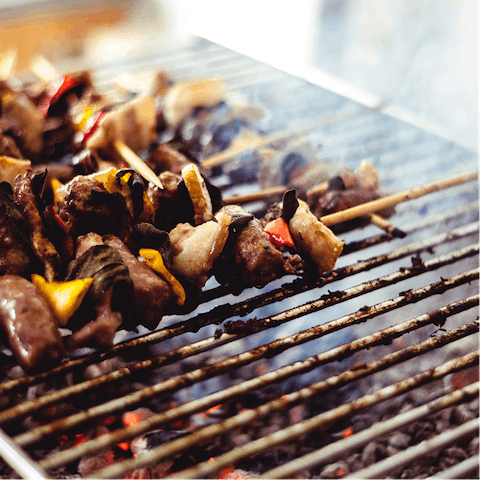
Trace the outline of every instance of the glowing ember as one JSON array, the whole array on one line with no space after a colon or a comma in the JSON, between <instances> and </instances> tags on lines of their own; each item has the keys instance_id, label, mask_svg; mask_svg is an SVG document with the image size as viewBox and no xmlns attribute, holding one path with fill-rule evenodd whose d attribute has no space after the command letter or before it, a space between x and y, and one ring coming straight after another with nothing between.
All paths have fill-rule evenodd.
<instances>
[{"instance_id":1,"label":"glowing ember","mask_svg":"<svg viewBox=\"0 0 480 480\"><path fill-rule=\"evenodd\" d=\"M354 431L353 427L348 427L348 428L344 430L343 435L344 439L345 438L353 434L354 432Z\"/></svg>"},{"instance_id":2,"label":"glowing ember","mask_svg":"<svg viewBox=\"0 0 480 480\"><path fill-rule=\"evenodd\" d=\"M129 450L130 447L128 442L120 442L122 443L118 443L117 446L121 449L125 451Z\"/></svg>"},{"instance_id":3,"label":"glowing ember","mask_svg":"<svg viewBox=\"0 0 480 480\"><path fill-rule=\"evenodd\" d=\"M227 478L227 476L232 474L234 472L234 468L227 468L219 473L219 477L218 478L222 479ZM230 477L228 478L232 478L234 477Z\"/></svg>"},{"instance_id":4,"label":"glowing ember","mask_svg":"<svg viewBox=\"0 0 480 480\"><path fill-rule=\"evenodd\" d=\"M116 419L115 416L110 416L103 419L102 424L105 425L111 425L115 420Z\"/></svg>"},{"instance_id":5,"label":"glowing ember","mask_svg":"<svg viewBox=\"0 0 480 480\"><path fill-rule=\"evenodd\" d=\"M220 404L217 405L212 407L205 412L201 413L201 417L204 418L208 417L209 416L215 412L216 410L220 409L222 405Z\"/></svg>"},{"instance_id":6,"label":"glowing ember","mask_svg":"<svg viewBox=\"0 0 480 480\"><path fill-rule=\"evenodd\" d=\"M124 413L122 417L122 422L125 427L136 425L142 421L149 419L153 416L153 412L147 408L139 408L133 411Z\"/></svg>"},{"instance_id":7,"label":"glowing ember","mask_svg":"<svg viewBox=\"0 0 480 480\"><path fill-rule=\"evenodd\" d=\"M80 433L77 433L75 436L75 446L77 446L86 441L87 441L87 439L84 434Z\"/></svg>"}]
</instances>

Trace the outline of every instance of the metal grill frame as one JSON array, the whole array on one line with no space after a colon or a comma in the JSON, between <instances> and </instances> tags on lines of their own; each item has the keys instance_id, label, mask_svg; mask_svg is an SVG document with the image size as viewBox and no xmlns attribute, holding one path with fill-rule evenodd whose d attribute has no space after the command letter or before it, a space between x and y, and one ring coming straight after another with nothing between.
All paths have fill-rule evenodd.
<instances>
[{"instance_id":1,"label":"metal grill frame","mask_svg":"<svg viewBox=\"0 0 480 480\"><path fill-rule=\"evenodd\" d=\"M424 274L462 266L462 272L384 299L334 319L300 331L144 389L22 433L12 438L0 431L0 453L22 477L48 478L48 470L104 449L241 395L352 356L358 351L384 344L426 325L434 325L462 312L468 312L471 318L466 324L363 364L250 410L196 431L139 457L115 464L95 474L96 478L114 478L141 466L149 465L249 422L292 407L314 396L373 374L394 365L478 332L478 316L472 312L478 305L478 294L446 303L381 330L282 367L159 414L135 426L118 430L86 442L74 448L48 455L37 463L25 453L42 439L82 426L87 421L138 406L143 402L234 370L258 360L282 355L286 350L429 298L478 281L478 268L463 268L478 264L478 201L454 201L457 195L460 199L478 197L478 183L471 182L446 192L415 200L398 208L392 221L408 234L404 240L397 239L369 228L349 234L343 257L379 250L366 260L349 262L313 281L309 279L281 279L265 290L226 304L219 304L230 291L221 285L203 292L202 301L219 303L205 312L196 313L151 333L119 343L108 352L98 352L70 360L47 372L0 383L2 395L18 391L120 355L124 355L235 317L245 317L258 310L318 289L320 297L256 320L257 329L266 331L312 313L365 296L400 283L418 279ZM321 156L329 161L340 161L352 166L373 152L384 170L379 172L383 190L392 192L420 185L406 185L395 171L415 165L418 158L424 161L413 173L431 174L440 179L476 168L476 153L401 122L381 115L383 106L367 108L217 45L199 39L195 44L172 52L157 51L147 57L133 60L128 67L129 72L140 75L161 67L178 79L219 76L225 80L230 91L239 93L255 106L258 99L269 115L261 133L283 141L305 135L311 143L322 140ZM455 372L478 364L478 350L436 366L297 424L233 450L178 474L178 478L205 478L242 459L328 426L367 408ZM103 375L3 410L0 414L0 426L8 430L9 424L43 409L114 382L129 381L139 372L151 371L230 343L256 332L207 337ZM440 409L478 398L478 382L455 391L450 391L422 406L262 474L269 478L286 478L303 469L332 462L380 435L399 428ZM478 419L437 437L432 445L407 449L398 459L388 459L354 475L387 475L423 454L440 449L478 431ZM386 267L393 270L332 293L326 287ZM123 64L94 68L99 87L108 88L108 79L122 72ZM419 264L397 267L402 260L418 255L432 256ZM393 122L394 128L385 132L376 130L381 123ZM479 465L468 462L456 469L463 473ZM411 212L427 212L432 209L434 213L412 218ZM239 187L231 184L225 194L234 195ZM439 211L431 208L433 202L446 203ZM344 133L353 124L360 127L350 135ZM447 252L431 254L436 248Z\"/></svg>"}]
</instances>

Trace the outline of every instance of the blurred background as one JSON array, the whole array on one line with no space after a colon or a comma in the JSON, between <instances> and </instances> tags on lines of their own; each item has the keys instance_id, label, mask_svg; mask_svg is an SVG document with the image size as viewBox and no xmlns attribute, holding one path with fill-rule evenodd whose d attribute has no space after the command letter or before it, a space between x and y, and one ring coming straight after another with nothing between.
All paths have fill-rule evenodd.
<instances>
[{"instance_id":1,"label":"blurred background","mask_svg":"<svg viewBox=\"0 0 480 480\"><path fill-rule=\"evenodd\" d=\"M17 73L28 69L29 58L41 53L63 71L85 62L90 66L124 58L127 66L130 59L152 53L161 48L174 48L202 37L286 71L367 105L386 104L385 111L478 151L478 0L299 0L244 0L240 1L201 0L105 0L101 2L92 0L1 0L0 5L0 53L14 48L19 51Z\"/></svg>"}]
</instances>

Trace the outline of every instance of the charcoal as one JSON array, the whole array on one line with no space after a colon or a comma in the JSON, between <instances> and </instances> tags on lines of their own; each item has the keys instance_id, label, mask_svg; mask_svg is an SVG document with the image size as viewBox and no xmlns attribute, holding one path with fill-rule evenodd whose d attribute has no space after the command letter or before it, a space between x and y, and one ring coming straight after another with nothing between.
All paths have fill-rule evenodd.
<instances>
[{"instance_id":1,"label":"charcoal","mask_svg":"<svg viewBox=\"0 0 480 480\"><path fill-rule=\"evenodd\" d=\"M404 433L400 432L395 432L389 439L389 441L390 445L398 449L404 449L408 447L410 443L411 439L412 438L408 435Z\"/></svg>"},{"instance_id":2,"label":"charcoal","mask_svg":"<svg viewBox=\"0 0 480 480\"><path fill-rule=\"evenodd\" d=\"M335 463L325 466L322 470L320 477L323 478L329 478L334 479L343 477L349 473L349 467L345 461L340 461Z\"/></svg>"},{"instance_id":3,"label":"charcoal","mask_svg":"<svg viewBox=\"0 0 480 480\"><path fill-rule=\"evenodd\" d=\"M373 464L377 462L382 459L385 455L386 450L384 446L377 442L369 442L364 448L362 454L362 461L365 467Z\"/></svg>"},{"instance_id":4,"label":"charcoal","mask_svg":"<svg viewBox=\"0 0 480 480\"><path fill-rule=\"evenodd\" d=\"M188 433L187 431L183 430L178 431L174 431L154 430L134 439L131 444L131 449L134 454L137 455L153 449L163 444L174 440Z\"/></svg>"},{"instance_id":5,"label":"charcoal","mask_svg":"<svg viewBox=\"0 0 480 480\"><path fill-rule=\"evenodd\" d=\"M478 414L476 415L470 410L468 408L466 405L462 404L457 406L453 409L453 419L456 423L461 424L462 424L471 420L475 418Z\"/></svg>"}]
</instances>

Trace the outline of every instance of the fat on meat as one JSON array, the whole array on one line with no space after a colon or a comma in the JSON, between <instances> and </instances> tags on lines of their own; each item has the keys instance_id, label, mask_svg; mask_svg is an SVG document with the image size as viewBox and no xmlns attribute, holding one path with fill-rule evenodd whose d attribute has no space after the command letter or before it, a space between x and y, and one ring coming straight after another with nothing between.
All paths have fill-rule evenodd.
<instances>
[{"instance_id":1,"label":"fat on meat","mask_svg":"<svg viewBox=\"0 0 480 480\"><path fill-rule=\"evenodd\" d=\"M172 266L175 274L179 274L188 279L201 288L206 283L214 262L218 259L222 252L228 237L231 216L223 213L216 216L215 220L211 220L195 227L187 223L183 223L176 226L169 234L172 251Z\"/></svg>"},{"instance_id":2,"label":"fat on meat","mask_svg":"<svg viewBox=\"0 0 480 480\"><path fill-rule=\"evenodd\" d=\"M333 270L337 259L342 251L344 244L340 239L311 212L307 204L303 201L299 199L299 205L289 222L289 229L296 247L302 256L306 256L316 265L318 273L322 273Z\"/></svg>"}]
</instances>

